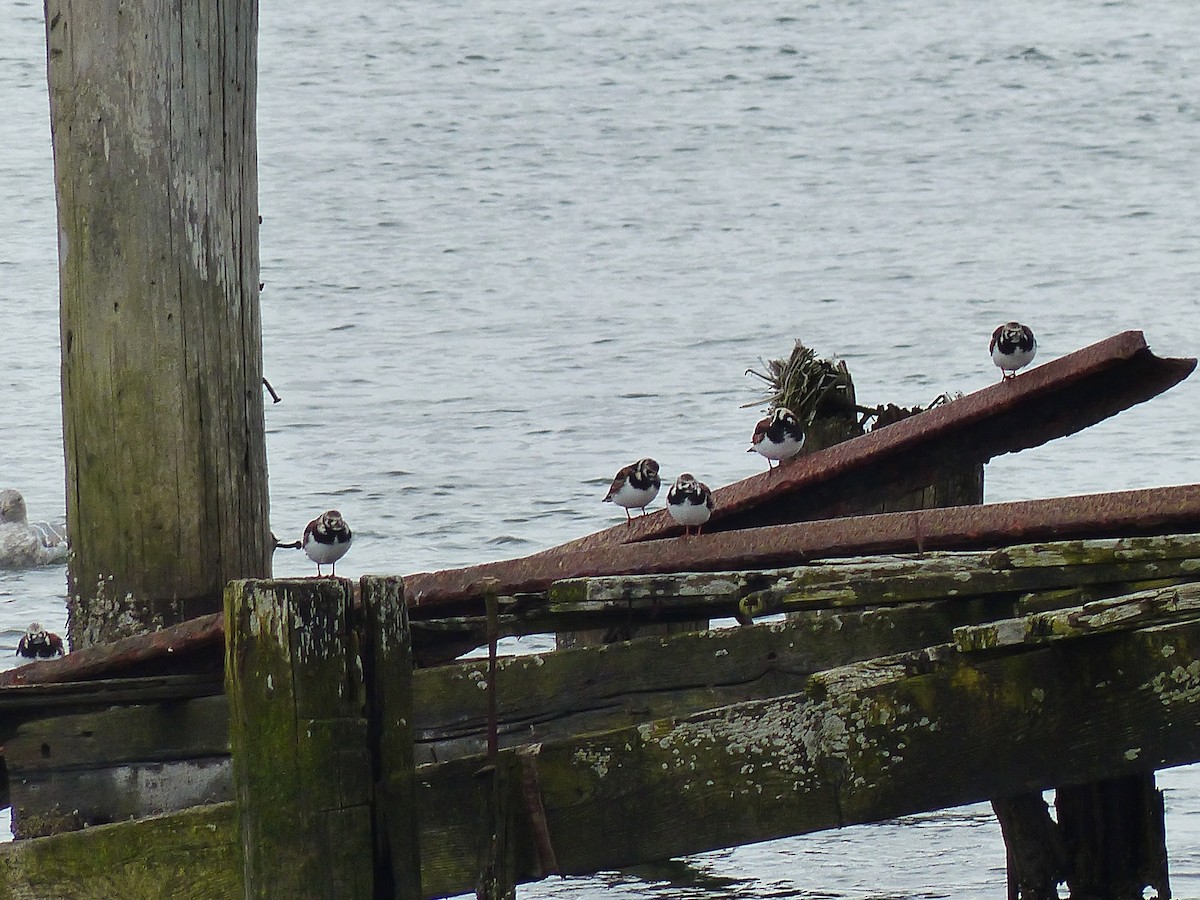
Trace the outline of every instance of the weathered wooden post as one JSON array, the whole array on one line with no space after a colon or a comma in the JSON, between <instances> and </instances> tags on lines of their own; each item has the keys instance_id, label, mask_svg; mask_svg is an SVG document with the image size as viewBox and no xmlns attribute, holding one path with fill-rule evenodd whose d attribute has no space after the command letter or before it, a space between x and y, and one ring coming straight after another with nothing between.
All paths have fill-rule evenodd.
<instances>
[{"instance_id":1,"label":"weathered wooden post","mask_svg":"<svg viewBox=\"0 0 1200 900\"><path fill-rule=\"evenodd\" d=\"M68 634L75 649L220 609L222 590L229 579L270 575L270 545L263 417L256 156L256 0L95 3L46 0L48 70L59 227L63 417L70 540Z\"/></svg>"},{"instance_id":2,"label":"weathered wooden post","mask_svg":"<svg viewBox=\"0 0 1200 900\"><path fill-rule=\"evenodd\" d=\"M411 708L411 645L399 579L363 579L365 634L356 630L350 582L338 579L307 579L271 582L239 581L230 585L226 594L226 675L230 709L230 735L246 897L299 899L336 897L345 900L382 896L416 900L421 896L413 776Z\"/></svg>"}]
</instances>

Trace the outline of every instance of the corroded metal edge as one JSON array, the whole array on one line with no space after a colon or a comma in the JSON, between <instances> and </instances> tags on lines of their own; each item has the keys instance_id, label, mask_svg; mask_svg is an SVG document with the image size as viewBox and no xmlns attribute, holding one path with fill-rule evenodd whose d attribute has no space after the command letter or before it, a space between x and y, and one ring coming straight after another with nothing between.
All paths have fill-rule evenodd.
<instances>
[{"instance_id":1,"label":"corroded metal edge","mask_svg":"<svg viewBox=\"0 0 1200 900\"><path fill-rule=\"evenodd\" d=\"M171 656L179 659L209 647L223 645L224 635L223 612L199 617L149 634L130 636L111 643L90 647L59 658L34 662L0 673L0 688L14 686L88 680Z\"/></svg>"},{"instance_id":2,"label":"corroded metal edge","mask_svg":"<svg viewBox=\"0 0 1200 900\"><path fill-rule=\"evenodd\" d=\"M404 581L413 619L449 614L447 610L479 606L484 587L501 594L541 591L560 579L636 573L651 574L749 569L802 564L816 559L941 549L980 549L1034 541L1192 532L1200 529L1200 484L1036 500L847 517L625 544L605 548L546 554L440 572L408 576Z\"/></svg>"}]
</instances>

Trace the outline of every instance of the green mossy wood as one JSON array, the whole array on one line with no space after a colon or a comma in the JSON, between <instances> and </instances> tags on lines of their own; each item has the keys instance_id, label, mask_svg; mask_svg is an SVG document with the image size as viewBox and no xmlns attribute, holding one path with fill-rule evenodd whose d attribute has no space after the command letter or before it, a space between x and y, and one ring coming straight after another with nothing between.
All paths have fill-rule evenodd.
<instances>
[{"instance_id":1,"label":"green mossy wood","mask_svg":"<svg viewBox=\"0 0 1200 900\"><path fill-rule=\"evenodd\" d=\"M236 581L226 591L226 672L230 711L230 737L247 898L277 898L291 900L331 897L347 900L372 898L374 878L371 797L374 770L366 742L368 729L359 642L351 624L351 584L343 579L306 579L270 582Z\"/></svg>"},{"instance_id":2,"label":"green mossy wood","mask_svg":"<svg viewBox=\"0 0 1200 900\"><path fill-rule=\"evenodd\" d=\"M68 630L72 647L79 648L218 610L225 583L234 578L269 576L271 553L263 414L256 155L256 0L187 1L167 5L137 0L114 6L66 0L48 0L46 9L50 103L58 200L63 410L70 540Z\"/></svg>"}]
</instances>

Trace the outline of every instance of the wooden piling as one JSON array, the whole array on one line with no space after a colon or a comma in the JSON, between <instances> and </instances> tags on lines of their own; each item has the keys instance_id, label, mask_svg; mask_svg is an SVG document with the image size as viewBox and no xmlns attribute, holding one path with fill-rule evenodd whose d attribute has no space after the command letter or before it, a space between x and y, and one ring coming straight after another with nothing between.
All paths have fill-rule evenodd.
<instances>
[{"instance_id":1,"label":"wooden piling","mask_svg":"<svg viewBox=\"0 0 1200 900\"><path fill-rule=\"evenodd\" d=\"M374 845L371 802L373 767L368 750L361 663L357 637L352 631L350 582L339 579L308 579L270 582L236 581L226 591L226 672L235 791L238 802L245 898L370 900L374 895ZM378 616L384 614L384 604L372 602Z\"/></svg>"},{"instance_id":2,"label":"wooden piling","mask_svg":"<svg viewBox=\"0 0 1200 900\"><path fill-rule=\"evenodd\" d=\"M72 0L48 0L46 7L49 88L59 228L63 415L70 539L68 633L73 650L217 611L229 579L269 576L271 552L263 413L256 157L256 86L257 0L188 0L167 4L140 0L100 5Z\"/></svg>"},{"instance_id":3,"label":"wooden piling","mask_svg":"<svg viewBox=\"0 0 1200 900\"><path fill-rule=\"evenodd\" d=\"M1165 839L1163 794L1155 788L1154 772L1147 772L1080 785L1061 787L1056 792L1056 810L1063 843L1070 858L1070 872L1066 880L1073 898L1093 898L1097 900L1134 900L1145 896L1144 889L1152 888L1160 900L1171 898Z\"/></svg>"},{"instance_id":4,"label":"wooden piling","mask_svg":"<svg viewBox=\"0 0 1200 900\"><path fill-rule=\"evenodd\" d=\"M372 803L375 844L375 896L397 900L421 899L419 835L414 767L413 654L402 578L365 576L360 581L363 613L363 673L367 695L368 743L371 754L374 794Z\"/></svg>"}]
</instances>

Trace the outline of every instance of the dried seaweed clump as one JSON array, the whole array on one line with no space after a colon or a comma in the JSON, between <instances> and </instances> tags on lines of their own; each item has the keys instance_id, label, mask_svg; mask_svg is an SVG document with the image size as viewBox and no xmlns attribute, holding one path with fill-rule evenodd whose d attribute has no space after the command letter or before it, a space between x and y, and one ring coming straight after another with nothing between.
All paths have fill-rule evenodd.
<instances>
[{"instance_id":1,"label":"dried seaweed clump","mask_svg":"<svg viewBox=\"0 0 1200 900\"><path fill-rule=\"evenodd\" d=\"M853 381L845 362L817 358L815 352L798 340L787 360L775 359L760 362L764 371L748 369L746 373L764 381L768 387L768 409L786 407L796 414L801 423L808 425L819 417L852 416L857 408ZM745 407L758 406L759 401L744 404Z\"/></svg>"},{"instance_id":2,"label":"dried seaweed clump","mask_svg":"<svg viewBox=\"0 0 1200 900\"><path fill-rule=\"evenodd\" d=\"M902 407L889 403L872 408L858 407L859 412L863 414L860 422L865 430L873 431L916 414L950 402L961 397L961 393L952 394L944 393L938 396L926 406Z\"/></svg>"}]
</instances>

